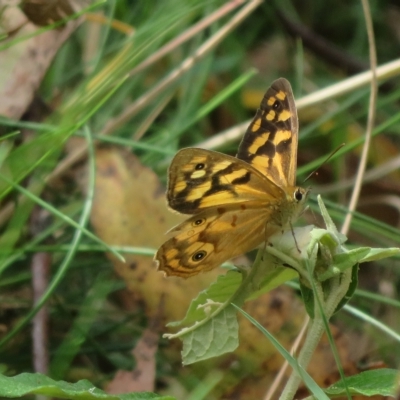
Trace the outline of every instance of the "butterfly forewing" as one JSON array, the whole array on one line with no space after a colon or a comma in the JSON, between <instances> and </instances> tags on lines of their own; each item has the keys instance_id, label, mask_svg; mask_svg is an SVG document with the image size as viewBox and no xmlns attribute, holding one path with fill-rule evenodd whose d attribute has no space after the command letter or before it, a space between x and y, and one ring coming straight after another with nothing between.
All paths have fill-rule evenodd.
<instances>
[{"instance_id":1,"label":"butterfly forewing","mask_svg":"<svg viewBox=\"0 0 400 400\"><path fill-rule=\"evenodd\" d=\"M246 132L239 147L237 157L242 160L246 161L281 187L294 186L296 178L295 174L297 162L298 130L298 124L297 113L293 96L290 84L286 79L281 78L273 82L273 83L266 93L256 114Z\"/></svg>"},{"instance_id":2,"label":"butterfly forewing","mask_svg":"<svg viewBox=\"0 0 400 400\"><path fill-rule=\"evenodd\" d=\"M169 179L167 193L168 204L173 209L184 214L192 214L204 209L218 205L222 206L227 204L242 203L249 201L273 201L282 197L282 189L268 180L265 176L242 160L217 152L195 148L187 148L178 152L171 163L169 171Z\"/></svg>"}]
</instances>

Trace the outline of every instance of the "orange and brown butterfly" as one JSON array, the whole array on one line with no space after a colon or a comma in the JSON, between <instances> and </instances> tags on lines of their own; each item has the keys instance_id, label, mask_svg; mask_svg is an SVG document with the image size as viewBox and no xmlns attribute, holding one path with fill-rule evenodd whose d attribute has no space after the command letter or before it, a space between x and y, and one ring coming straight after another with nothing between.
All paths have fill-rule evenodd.
<instances>
[{"instance_id":1,"label":"orange and brown butterfly","mask_svg":"<svg viewBox=\"0 0 400 400\"><path fill-rule=\"evenodd\" d=\"M274 234L289 228L304 209L308 191L295 185L296 177L298 134L298 124L297 113L291 86L286 79L280 78L272 83L266 92L258 110L243 138L236 157L198 148L188 148L180 150L170 164L167 194L168 205L175 211L192 216L169 231L172 235L159 249L155 257L159 269L170 275L174 275L186 278L217 267L227 260L253 249L263 243Z\"/></svg>"}]
</instances>

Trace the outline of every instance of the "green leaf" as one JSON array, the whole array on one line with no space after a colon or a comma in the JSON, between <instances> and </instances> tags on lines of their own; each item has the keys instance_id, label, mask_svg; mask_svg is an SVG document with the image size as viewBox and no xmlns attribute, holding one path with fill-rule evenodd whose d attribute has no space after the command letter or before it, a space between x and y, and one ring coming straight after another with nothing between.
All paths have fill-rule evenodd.
<instances>
[{"instance_id":1,"label":"green leaf","mask_svg":"<svg viewBox=\"0 0 400 400\"><path fill-rule=\"evenodd\" d=\"M322 273L318 276L318 280L322 282L328 279L339 275L348 269L359 263L370 251L370 248L360 247L362 248L357 248L344 253L334 254L332 263L329 267L326 272Z\"/></svg>"},{"instance_id":2,"label":"green leaf","mask_svg":"<svg viewBox=\"0 0 400 400\"><path fill-rule=\"evenodd\" d=\"M345 296L342 298L335 310L334 313L338 312L340 309L344 307L353 296L357 288L358 284L358 276L359 264L357 264L352 267L352 272L351 281L348 289Z\"/></svg>"},{"instance_id":3,"label":"green leaf","mask_svg":"<svg viewBox=\"0 0 400 400\"><path fill-rule=\"evenodd\" d=\"M311 317L309 318L314 319L314 293L312 289L305 284L304 285L303 280L300 280L300 288L301 294L305 307L307 314Z\"/></svg>"},{"instance_id":4,"label":"green leaf","mask_svg":"<svg viewBox=\"0 0 400 400\"><path fill-rule=\"evenodd\" d=\"M330 396L346 395L346 386L351 395L357 394L367 396L381 395L384 396L394 396L397 392L399 388L399 383L400 375L399 371L391 369L377 369L366 371L361 373L347 378L334 384L324 391Z\"/></svg>"},{"instance_id":5,"label":"green leaf","mask_svg":"<svg viewBox=\"0 0 400 400\"><path fill-rule=\"evenodd\" d=\"M314 294L313 289L304 284L304 280L300 279L300 288L303 300L307 313L312 320L314 317ZM358 285L358 274L359 264L357 264L352 267L352 275L351 282L345 296L341 300L336 308L334 312L335 313L345 306L352 297Z\"/></svg>"},{"instance_id":6,"label":"green leaf","mask_svg":"<svg viewBox=\"0 0 400 400\"><path fill-rule=\"evenodd\" d=\"M251 295L249 296L248 300L252 300L258 298L263 294L268 292L274 289L284 283L297 277L298 275L296 271L287 267L277 266L272 268L267 272L265 276L261 281L259 285L260 288Z\"/></svg>"},{"instance_id":7,"label":"green leaf","mask_svg":"<svg viewBox=\"0 0 400 400\"><path fill-rule=\"evenodd\" d=\"M7 377L0 374L0 396L10 398L14 398L32 394L69 399L86 400L98 399L105 400L116 400L120 399L127 400L146 400L151 399L172 400L175 398L168 396L160 396L156 394L147 392L139 393L130 393L118 395L110 395L99 389L94 387L92 383L86 380L79 381L73 384L63 381L56 381L42 374L36 374L25 373L12 377Z\"/></svg>"},{"instance_id":8,"label":"green leaf","mask_svg":"<svg viewBox=\"0 0 400 400\"><path fill-rule=\"evenodd\" d=\"M338 243L337 239L332 232L327 231L329 230L318 228L314 228L311 232L311 237L312 239L309 246L309 251L311 251L317 243L321 243L326 246L332 251L333 251L338 247Z\"/></svg>"},{"instance_id":9,"label":"green leaf","mask_svg":"<svg viewBox=\"0 0 400 400\"><path fill-rule=\"evenodd\" d=\"M361 263L366 262L375 261L392 256L397 255L400 253L400 248L386 248L388 249L382 248L370 248L368 254L361 260L360 261Z\"/></svg>"},{"instance_id":10,"label":"green leaf","mask_svg":"<svg viewBox=\"0 0 400 400\"><path fill-rule=\"evenodd\" d=\"M229 352L234 351L238 346L238 325L236 311L231 305L225 308L213 318L209 320L198 328L183 336L183 345L182 356L183 364L186 365L220 355Z\"/></svg>"},{"instance_id":11,"label":"green leaf","mask_svg":"<svg viewBox=\"0 0 400 400\"><path fill-rule=\"evenodd\" d=\"M203 291L192 301L184 319L175 322L171 322L166 326L172 326L189 325L202 320L207 316L207 307L203 305L210 304L210 299L214 303L224 303L233 295L241 283L242 281L242 274L236 271L229 271L224 275L218 276L217 281L211 284L210 287Z\"/></svg>"},{"instance_id":12,"label":"green leaf","mask_svg":"<svg viewBox=\"0 0 400 400\"><path fill-rule=\"evenodd\" d=\"M319 207L327 229L329 231L337 238L340 244L343 244L347 239L347 237L339 232L336 227L331 218L323 202L322 198L319 194L317 198Z\"/></svg>"}]
</instances>

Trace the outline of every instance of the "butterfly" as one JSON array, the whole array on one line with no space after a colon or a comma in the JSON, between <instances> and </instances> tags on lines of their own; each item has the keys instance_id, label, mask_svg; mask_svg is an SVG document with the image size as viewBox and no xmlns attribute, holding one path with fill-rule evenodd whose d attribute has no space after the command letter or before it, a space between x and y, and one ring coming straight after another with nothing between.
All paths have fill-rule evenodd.
<instances>
[{"instance_id":1,"label":"butterfly","mask_svg":"<svg viewBox=\"0 0 400 400\"><path fill-rule=\"evenodd\" d=\"M298 144L298 120L293 93L289 82L281 77L268 88L261 103L240 144L236 157L213 151L197 148L186 148L179 151L172 160L169 170L167 193L168 205L175 211L192 216L169 231L173 236L158 249L155 258L158 268L168 275L174 275L186 278L217 267L227 260L253 249L265 242L274 234L289 228L305 208L308 190L296 186L297 150Z\"/></svg>"}]
</instances>

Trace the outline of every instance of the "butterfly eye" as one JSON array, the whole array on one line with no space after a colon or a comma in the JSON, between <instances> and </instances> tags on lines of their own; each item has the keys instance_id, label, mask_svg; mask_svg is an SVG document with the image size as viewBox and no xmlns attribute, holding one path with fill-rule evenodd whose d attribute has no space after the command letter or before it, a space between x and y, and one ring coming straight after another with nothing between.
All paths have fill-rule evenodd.
<instances>
[{"instance_id":1,"label":"butterfly eye","mask_svg":"<svg viewBox=\"0 0 400 400\"><path fill-rule=\"evenodd\" d=\"M303 193L298 189L297 189L294 194L294 198L298 201L301 201L303 198Z\"/></svg>"},{"instance_id":2,"label":"butterfly eye","mask_svg":"<svg viewBox=\"0 0 400 400\"><path fill-rule=\"evenodd\" d=\"M192 225L198 226L202 225L205 221L205 219L203 218L199 219L198 219L192 223L194 224Z\"/></svg>"},{"instance_id":3,"label":"butterfly eye","mask_svg":"<svg viewBox=\"0 0 400 400\"><path fill-rule=\"evenodd\" d=\"M195 170L201 170L205 168L205 164L204 163L200 163L195 166Z\"/></svg>"},{"instance_id":4,"label":"butterfly eye","mask_svg":"<svg viewBox=\"0 0 400 400\"><path fill-rule=\"evenodd\" d=\"M192 260L196 262L197 262L203 259L207 254L208 253L204 251L200 251L196 253L192 256Z\"/></svg>"}]
</instances>

